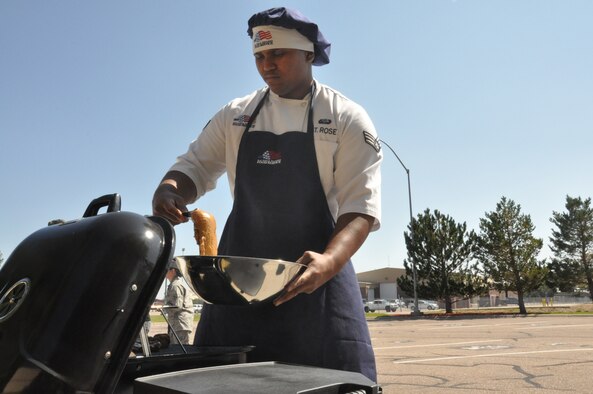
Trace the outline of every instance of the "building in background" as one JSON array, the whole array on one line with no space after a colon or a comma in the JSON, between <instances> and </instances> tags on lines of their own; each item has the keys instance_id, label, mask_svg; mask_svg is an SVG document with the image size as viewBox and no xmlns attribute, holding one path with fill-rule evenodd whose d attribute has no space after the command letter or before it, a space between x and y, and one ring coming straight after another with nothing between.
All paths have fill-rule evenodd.
<instances>
[{"instance_id":1,"label":"building in background","mask_svg":"<svg viewBox=\"0 0 593 394\"><path fill-rule=\"evenodd\" d=\"M409 298L410 295L403 293L397 284L397 278L405 275L405 268L382 268L380 269L365 272L357 273L357 277L359 284L362 298L370 301L376 299L386 299L388 300L402 298Z\"/></svg>"}]
</instances>

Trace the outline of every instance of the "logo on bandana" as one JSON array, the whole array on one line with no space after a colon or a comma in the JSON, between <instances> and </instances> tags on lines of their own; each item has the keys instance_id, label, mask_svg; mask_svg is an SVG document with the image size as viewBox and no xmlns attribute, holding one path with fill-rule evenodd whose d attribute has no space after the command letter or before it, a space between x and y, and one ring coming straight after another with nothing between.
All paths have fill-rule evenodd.
<instances>
[{"instance_id":1,"label":"logo on bandana","mask_svg":"<svg viewBox=\"0 0 593 394\"><path fill-rule=\"evenodd\" d=\"M254 36L254 48L257 48L268 45L272 45L273 43L272 35L270 31L264 31L262 30L257 32Z\"/></svg>"},{"instance_id":2,"label":"logo on bandana","mask_svg":"<svg viewBox=\"0 0 593 394\"><path fill-rule=\"evenodd\" d=\"M274 165L281 164L282 158L281 152L280 152L268 150L262 154L257 157L257 164L272 165Z\"/></svg>"},{"instance_id":3,"label":"logo on bandana","mask_svg":"<svg viewBox=\"0 0 593 394\"><path fill-rule=\"evenodd\" d=\"M250 116L248 115L241 115L233 119L233 126L239 126L246 127L250 119Z\"/></svg>"}]
</instances>

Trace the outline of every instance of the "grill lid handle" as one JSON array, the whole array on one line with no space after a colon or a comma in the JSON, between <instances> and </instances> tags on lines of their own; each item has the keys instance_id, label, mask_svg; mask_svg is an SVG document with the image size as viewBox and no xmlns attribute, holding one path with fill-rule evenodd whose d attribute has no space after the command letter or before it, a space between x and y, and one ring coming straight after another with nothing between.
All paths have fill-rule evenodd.
<instances>
[{"instance_id":1,"label":"grill lid handle","mask_svg":"<svg viewBox=\"0 0 593 394\"><path fill-rule=\"evenodd\" d=\"M99 210L107 205L107 212L119 212L121 209L121 198L119 194L115 193L102 196L95 199L89 204L85 211L83 216L84 218L93 216L97 216Z\"/></svg>"}]
</instances>

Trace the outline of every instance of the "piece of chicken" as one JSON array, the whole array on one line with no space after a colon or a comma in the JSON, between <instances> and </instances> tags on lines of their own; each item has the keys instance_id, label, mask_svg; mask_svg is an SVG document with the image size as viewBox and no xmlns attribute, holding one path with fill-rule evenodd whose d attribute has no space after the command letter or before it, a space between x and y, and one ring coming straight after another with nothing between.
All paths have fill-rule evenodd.
<instances>
[{"instance_id":1,"label":"piece of chicken","mask_svg":"<svg viewBox=\"0 0 593 394\"><path fill-rule=\"evenodd\" d=\"M191 218L194 224L194 236L199 247L199 254L205 256L216 256L218 253L217 248L216 221L212 215L200 209L196 209L191 212Z\"/></svg>"}]
</instances>

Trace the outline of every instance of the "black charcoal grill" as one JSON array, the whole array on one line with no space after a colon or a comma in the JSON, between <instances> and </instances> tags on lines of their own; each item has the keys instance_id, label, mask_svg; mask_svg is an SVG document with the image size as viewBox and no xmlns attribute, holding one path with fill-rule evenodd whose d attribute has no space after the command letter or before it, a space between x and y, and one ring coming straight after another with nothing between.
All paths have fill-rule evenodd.
<instances>
[{"instance_id":1,"label":"black charcoal grill","mask_svg":"<svg viewBox=\"0 0 593 394\"><path fill-rule=\"evenodd\" d=\"M360 374L277 363L248 363L250 346L215 348L185 347L183 352L173 346L156 353L140 354L130 357L131 350L138 337L146 315L163 281L174 252L175 236L172 226L162 218L121 211L119 194L103 196L92 201L81 219L69 221L55 221L23 240L0 269L0 392L57 393L180 393L251 392L298 393L379 393L381 388Z\"/></svg>"}]
</instances>

